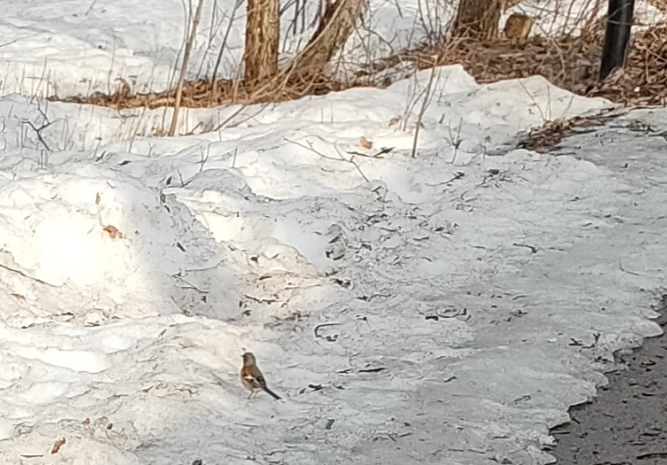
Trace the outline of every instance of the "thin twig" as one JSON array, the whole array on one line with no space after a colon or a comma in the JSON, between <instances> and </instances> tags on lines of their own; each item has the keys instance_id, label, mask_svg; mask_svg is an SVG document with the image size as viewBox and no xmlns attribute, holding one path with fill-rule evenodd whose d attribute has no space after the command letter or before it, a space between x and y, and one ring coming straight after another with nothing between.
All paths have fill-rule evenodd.
<instances>
[{"instance_id":1,"label":"thin twig","mask_svg":"<svg viewBox=\"0 0 667 465\"><path fill-rule=\"evenodd\" d=\"M184 180L180 171L177 171L181 183L181 187L185 187L191 183L196 177L204 171L205 164L208 162L209 156L210 144L205 154L202 149L199 165L199 170L187 180Z\"/></svg>"},{"instance_id":2,"label":"thin twig","mask_svg":"<svg viewBox=\"0 0 667 465\"><path fill-rule=\"evenodd\" d=\"M431 88L435 73L438 60L438 55L433 55L433 65L427 86L424 98L420 112L418 116L412 150L411 157L414 158L416 157L416 153L420 128L422 124L422 119L425 113L429 99L430 95Z\"/></svg>"},{"instance_id":3,"label":"thin twig","mask_svg":"<svg viewBox=\"0 0 667 465\"><path fill-rule=\"evenodd\" d=\"M226 47L227 41L229 36L235 19L236 13L239 8L243 2L243 0L237 0L234 4L230 17L227 29L226 30L223 39L212 73L210 82L211 92L211 101L216 104L217 100L217 91L216 86L217 74L222 58L223 53Z\"/></svg>"},{"instance_id":4,"label":"thin twig","mask_svg":"<svg viewBox=\"0 0 667 465\"><path fill-rule=\"evenodd\" d=\"M40 114L45 122L39 127L37 127L29 120L23 120L22 122L30 126L35 132L38 139L46 149L47 151L52 152L51 148L48 145L42 136L41 131L49 127L53 122L49 120L46 114L42 109L38 107L37 109Z\"/></svg>"},{"instance_id":5,"label":"thin twig","mask_svg":"<svg viewBox=\"0 0 667 465\"><path fill-rule=\"evenodd\" d=\"M345 161L353 165L358 172L363 178L366 182L370 182L370 181L365 175L362 171L358 164L354 161L354 156L350 157L350 159L349 160L344 158L344 157L338 148L336 143L333 144L333 145L341 160Z\"/></svg>"},{"instance_id":6,"label":"thin twig","mask_svg":"<svg viewBox=\"0 0 667 465\"><path fill-rule=\"evenodd\" d=\"M174 137L177 125L180 106L182 98L182 93L190 55L194 42L199 21L201 16L204 0L199 0L193 21L191 27L190 36L186 45L183 58L174 104L174 111L168 135L170 137Z\"/></svg>"},{"instance_id":7,"label":"thin twig","mask_svg":"<svg viewBox=\"0 0 667 465\"><path fill-rule=\"evenodd\" d=\"M254 118L258 115L270 105L270 103L267 103L260 106L260 107L254 114L246 116L246 118L240 121L235 122L233 126L229 126L228 128L237 126L245 122ZM244 109L247 108L247 105L242 105L241 107L216 127L213 131L218 131L224 127L235 117Z\"/></svg>"},{"instance_id":8,"label":"thin twig","mask_svg":"<svg viewBox=\"0 0 667 465\"><path fill-rule=\"evenodd\" d=\"M384 147L374 154L370 155L366 154L356 151L347 151L347 153L351 155L355 155L367 158L382 159L382 155L387 154L393 151L395 147Z\"/></svg>"},{"instance_id":9,"label":"thin twig","mask_svg":"<svg viewBox=\"0 0 667 465\"><path fill-rule=\"evenodd\" d=\"M462 141L460 138L461 129L462 125L462 118L460 118L459 125L457 131L456 138L453 137L450 125L448 129L450 137L450 142L454 148L454 152L451 164L455 163L459 148Z\"/></svg>"},{"instance_id":10,"label":"thin twig","mask_svg":"<svg viewBox=\"0 0 667 465\"><path fill-rule=\"evenodd\" d=\"M310 141L307 141L308 146L299 142L284 138L285 141L289 142L311 151L316 154L325 159L336 161L341 161L352 164L366 182L369 182L369 180L361 170L358 164L354 161L353 157L346 159L342 154L335 143L333 144L334 148L339 156L339 158L330 157L315 149Z\"/></svg>"},{"instance_id":11,"label":"thin twig","mask_svg":"<svg viewBox=\"0 0 667 465\"><path fill-rule=\"evenodd\" d=\"M315 338L319 338L320 336L318 332L321 328L340 325L340 323L336 322L333 322L329 323L322 323L315 326L313 330Z\"/></svg>"},{"instance_id":12,"label":"thin twig","mask_svg":"<svg viewBox=\"0 0 667 465\"><path fill-rule=\"evenodd\" d=\"M20 270L12 268L6 265L0 263L0 268L2 268L6 270L20 275L24 277L35 281L41 284L43 284L54 287L57 287L52 284L44 281L40 279L29 275Z\"/></svg>"}]
</instances>

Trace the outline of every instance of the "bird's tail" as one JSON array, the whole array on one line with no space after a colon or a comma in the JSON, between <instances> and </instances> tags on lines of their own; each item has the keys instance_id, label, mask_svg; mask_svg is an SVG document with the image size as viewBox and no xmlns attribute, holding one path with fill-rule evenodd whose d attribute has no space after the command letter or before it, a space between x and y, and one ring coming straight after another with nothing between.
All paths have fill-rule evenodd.
<instances>
[{"instance_id":1,"label":"bird's tail","mask_svg":"<svg viewBox=\"0 0 667 465\"><path fill-rule=\"evenodd\" d=\"M267 387L263 387L263 390L267 393L273 397L277 400L279 400L282 398L276 394Z\"/></svg>"}]
</instances>

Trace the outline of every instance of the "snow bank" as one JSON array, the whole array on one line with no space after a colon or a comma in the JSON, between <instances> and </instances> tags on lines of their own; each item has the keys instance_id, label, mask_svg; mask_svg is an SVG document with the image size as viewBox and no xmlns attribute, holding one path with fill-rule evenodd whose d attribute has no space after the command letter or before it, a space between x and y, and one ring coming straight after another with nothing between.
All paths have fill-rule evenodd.
<instances>
[{"instance_id":1,"label":"snow bank","mask_svg":"<svg viewBox=\"0 0 667 465\"><path fill-rule=\"evenodd\" d=\"M11 314L12 318L23 317L25 312L36 317L64 313L89 320L94 310L96 322L111 317L141 316L179 312L217 317L230 317L237 308L238 298L235 291L235 282L228 264L232 261L183 206L169 196L115 171L90 165L69 167L67 172L40 173L5 181L0 188L0 242L2 246L3 277L14 292L32 303ZM191 286L212 287L216 284L207 303L197 302ZM52 289L46 301L40 291L45 285ZM17 283L26 275L35 279L33 283Z\"/></svg>"},{"instance_id":2,"label":"snow bank","mask_svg":"<svg viewBox=\"0 0 667 465\"><path fill-rule=\"evenodd\" d=\"M591 397L615 351L660 331L649 319L650 290L665 284L658 261L665 253L664 224L644 221L667 204L658 182L645 183L644 165L622 167L631 149L615 150L613 143L630 133L604 134L604 145L569 149L574 156L541 156L512 148L519 132L556 116L572 116L609 107L608 101L578 98L537 78L479 86L458 67L438 68L415 159L410 154L428 71L383 90L359 89L272 106L246 108L222 130L206 132L236 109L193 110L184 115L181 131L199 127L195 134L173 138L152 137L150 129L162 118L162 112L122 112L9 97L0 100L3 148L0 162L0 463L137 464L284 462L307 464L430 462L481 464L490 460L526 464L547 463L548 427L567 420L566 407ZM271 387L285 398L281 403L262 395L250 401L238 380L242 350L253 350ZM652 160L662 152L648 145L642 156Z\"/></svg>"}]
</instances>

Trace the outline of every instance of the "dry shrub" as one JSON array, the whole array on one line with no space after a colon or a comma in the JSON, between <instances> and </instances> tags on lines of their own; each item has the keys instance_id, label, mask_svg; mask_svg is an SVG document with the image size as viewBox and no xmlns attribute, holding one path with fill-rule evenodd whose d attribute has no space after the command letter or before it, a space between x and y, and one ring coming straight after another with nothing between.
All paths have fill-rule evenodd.
<instances>
[{"instance_id":1,"label":"dry shrub","mask_svg":"<svg viewBox=\"0 0 667 465\"><path fill-rule=\"evenodd\" d=\"M432 66L431 56L436 55L440 56L438 65L461 64L480 83L488 83L506 79L525 78L534 75L541 75L555 85L579 95L606 98L617 103L634 106L664 105L667 100L667 26L658 26L634 36L625 68L615 72L602 82L597 81L602 45L602 34L595 32L577 37L566 37L556 38L534 37L519 41L500 39L492 41L457 40L438 47L426 47L409 55L408 58L414 60L420 69Z\"/></svg>"},{"instance_id":2,"label":"dry shrub","mask_svg":"<svg viewBox=\"0 0 667 465\"><path fill-rule=\"evenodd\" d=\"M518 41L507 39L488 41L456 40L439 47L428 47L413 56L418 68L426 68L430 61L429 57L436 54L440 57L438 65L460 64L480 83L488 83L507 79L524 78L540 74L554 84L580 94L585 93L588 86L595 82L602 42L597 38L592 39L585 37L555 39L540 37L533 37Z\"/></svg>"},{"instance_id":3,"label":"dry shrub","mask_svg":"<svg viewBox=\"0 0 667 465\"><path fill-rule=\"evenodd\" d=\"M667 26L659 26L634 35L626 67L614 73L603 82L597 81L602 44L603 22L599 21L580 36L541 37L482 40L467 38L454 38L437 45L425 45L419 48L376 61L346 81L336 80L330 74L318 73L314 74L292 69L264 82L251 84L229 80L213 81L205 79L184 83L181 106L195 108L234 104L246 104L276 102L296 99L309 95L320 95L353 87L372 86L378 73L401 63L411 62L419 69L433 67L433 56L438 56L437 65L461 64L480 83L489 83L501 80L541 75L555 85L579 95L603 97L617 103L632 106L664 105L667 100ZM111 95L96 93L88 97L74 97L63 100L70 102L92 104L120 109L145 107L154 108L174 105L176 90L157 93L133 94L127 84Z\"/></svg>"},{"instance_id":4,"label":"dry shrub","mask_svg":"<svg viewBox=\"0 0 667 465\"><path fill-rule=\"evenodd\" d=\"M663 25L640 34L635 37L624 69L616 71L601 83L596 85L589 91L588 95L604 97L610 100L628 105L642 106L657 105L665 105L667 101L667 26Z\"/></svg>"}]
</instances>

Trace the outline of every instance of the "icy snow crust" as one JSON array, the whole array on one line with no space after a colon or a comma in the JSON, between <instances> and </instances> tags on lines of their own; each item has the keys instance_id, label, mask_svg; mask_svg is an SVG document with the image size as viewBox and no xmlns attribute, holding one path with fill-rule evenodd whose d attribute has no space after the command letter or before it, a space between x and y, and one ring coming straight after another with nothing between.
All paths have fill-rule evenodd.
<instances>
[{"instance_id":1,"label":"icy snow crust","mask_svg":"<svg viewBox=\"0 0 667 465\"><path fill-rule=\"evenodd\" d=\"M660 333L647 309L655 296L649 291L663 285L665 209L663 140L619 129L602 131L559 156L542 156L511 148L519 132L552 117L591 113L609 106L607 101L578 98L537 78L479 86L458 67L438 68L432 98L424 116L417 158L410 158L417 110L409 102L426 87L429 71L384 90L360 89L266 107L246 107L222 130L174 138L131 136L161 119L163 111L115 111L6 96L0 102L3 125L0 182L0 463L134 464L217 463L417 463L480 464L493 460L528 465L551 460L540 448L552 442L547 428L567 420L566 407L592 397L614 350L639 344L643 337ZM250 401L237 378L243 348L255 352L269 384L285 398L279 403L264 394ZM236 108L188 111L180 130L226 119ZM37 135L24 120L40 128L46 118L53 123ZM56 439L67 439L56 454L49 453ZM373 150L360 146L361 136L374 143ZM389 154L371 157L383 147L394 147Z\"/></svg>"}]
</instances>

